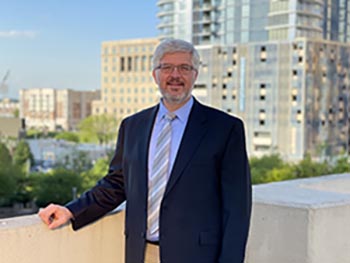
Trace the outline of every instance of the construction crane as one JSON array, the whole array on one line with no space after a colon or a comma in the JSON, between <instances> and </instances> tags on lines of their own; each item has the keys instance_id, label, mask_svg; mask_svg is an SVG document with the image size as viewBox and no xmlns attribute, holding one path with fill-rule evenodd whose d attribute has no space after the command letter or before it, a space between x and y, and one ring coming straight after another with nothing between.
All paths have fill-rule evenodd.
<instances>
[{"instance_id":1,"label":"construction crane","mask_svg":"<svg viewBox=\"0 0 350 263\"><path fill-rule=\"evenodd\" d=\"M8 69L5 75L0 83L0 93L4 94L4 95L8 92L8 88L7 81L9 77L10 73L10 69L9 71Z\"/></svg>"}]
</instances>

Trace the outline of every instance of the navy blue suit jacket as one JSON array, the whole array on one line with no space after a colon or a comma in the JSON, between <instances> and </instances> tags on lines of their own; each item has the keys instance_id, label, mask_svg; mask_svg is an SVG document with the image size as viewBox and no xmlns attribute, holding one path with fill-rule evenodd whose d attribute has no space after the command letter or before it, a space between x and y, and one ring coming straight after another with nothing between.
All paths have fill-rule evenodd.
<instances>
[{"instance_id":1,"label":"navy blue suit jacket","mask_svg":"<svg viewBox=\"0 0 350 263\"><path fill-rule=\"evenodd\" d=\"M249 227L251 208L251 191L250 174L245 145L244 127L242 121L225 113L203 105L195 100L184 133L164 195L160 210L160 254L162 263L243 263ZM74 215L73 228L77 229L101 217L126 200L125 228L126 248L126 263L143 263L146 240L147 212L147 172L148 148L153 125L158 108L155 106L125 119L120 126L116 150L110 165L108 174L93 188L78 199L66 205Z\"/></svg>"}]
</instances>

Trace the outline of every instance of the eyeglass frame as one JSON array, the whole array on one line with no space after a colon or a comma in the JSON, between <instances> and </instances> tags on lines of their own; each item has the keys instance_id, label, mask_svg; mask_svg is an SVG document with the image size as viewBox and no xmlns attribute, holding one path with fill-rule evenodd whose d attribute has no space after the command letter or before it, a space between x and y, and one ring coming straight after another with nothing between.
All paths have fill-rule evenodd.
<instances>
[{"instance_id":1,"label":"eyeglass frame","mask_svg":"<svg viewBox=\"0 0 350 263\"><path fill-rule=\"evenodd\" d=\"M176 68L178 72L182 75L186 75L190 74L190 72L194 70L195 71L197 72L197 69L191 65L185 64L176 65L172 64L164 63L166 64L161 64L156 67L155 70L157 70L159 69L162 73L166 74L170 74L174 72L175 68ZM184 66L189 67L189 71L188 72L184 72L181 70L181 66ZM163 66L169 66L169 72L165 72L162 70L167 70L161 67Z\"/></svg>"}]
</instances>

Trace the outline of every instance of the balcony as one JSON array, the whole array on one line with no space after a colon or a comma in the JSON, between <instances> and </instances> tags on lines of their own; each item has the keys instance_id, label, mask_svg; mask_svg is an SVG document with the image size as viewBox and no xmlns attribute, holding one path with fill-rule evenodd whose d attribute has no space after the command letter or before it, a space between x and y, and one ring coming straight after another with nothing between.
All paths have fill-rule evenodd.
<instances>
[{"instance_id":1,"label":"balcony","mask_svg":"<svg viewBox=\"0 0 350 263\"><path fill-rule=\"evenodd\" d=\"M250 235L248 243L246 263L348 263L350 258L350 224L350 174L335 175L274 183L254 186L253 196L254 200ZM8 263L63 263L97 263L122 263L124 252L123 229L124 213L120 211L105 217L101 220L75 232L67 225L57 230L51 231L44 225L36 215L27 216L0 220L0 248L1 262Z\"/></svg>"}]
</instances>

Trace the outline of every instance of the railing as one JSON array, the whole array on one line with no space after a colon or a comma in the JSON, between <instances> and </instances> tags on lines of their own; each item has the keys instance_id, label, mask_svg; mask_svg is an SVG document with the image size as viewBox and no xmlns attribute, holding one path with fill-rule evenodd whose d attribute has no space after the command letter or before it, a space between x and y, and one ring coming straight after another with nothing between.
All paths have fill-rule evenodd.
<instances>
[{"instance_id":1,"label":"railing","mask_svg":"<svg viewBox=\"0 0 350 263\"><path fill-rule=\"evenodd\" d=\"M253 194L254 200L250 234L247 249L246 263L350 263L350 174L342 174L308 179L294 180L254 186ZM103 219L75 232L68 226L52 231L47 228L36 215L5 219L0 221L0 263L96 263L123 263L124 253L124 237L123 233L124 217L124 212L117 212L103 218Z\"/></svg>"}]
</instances>

